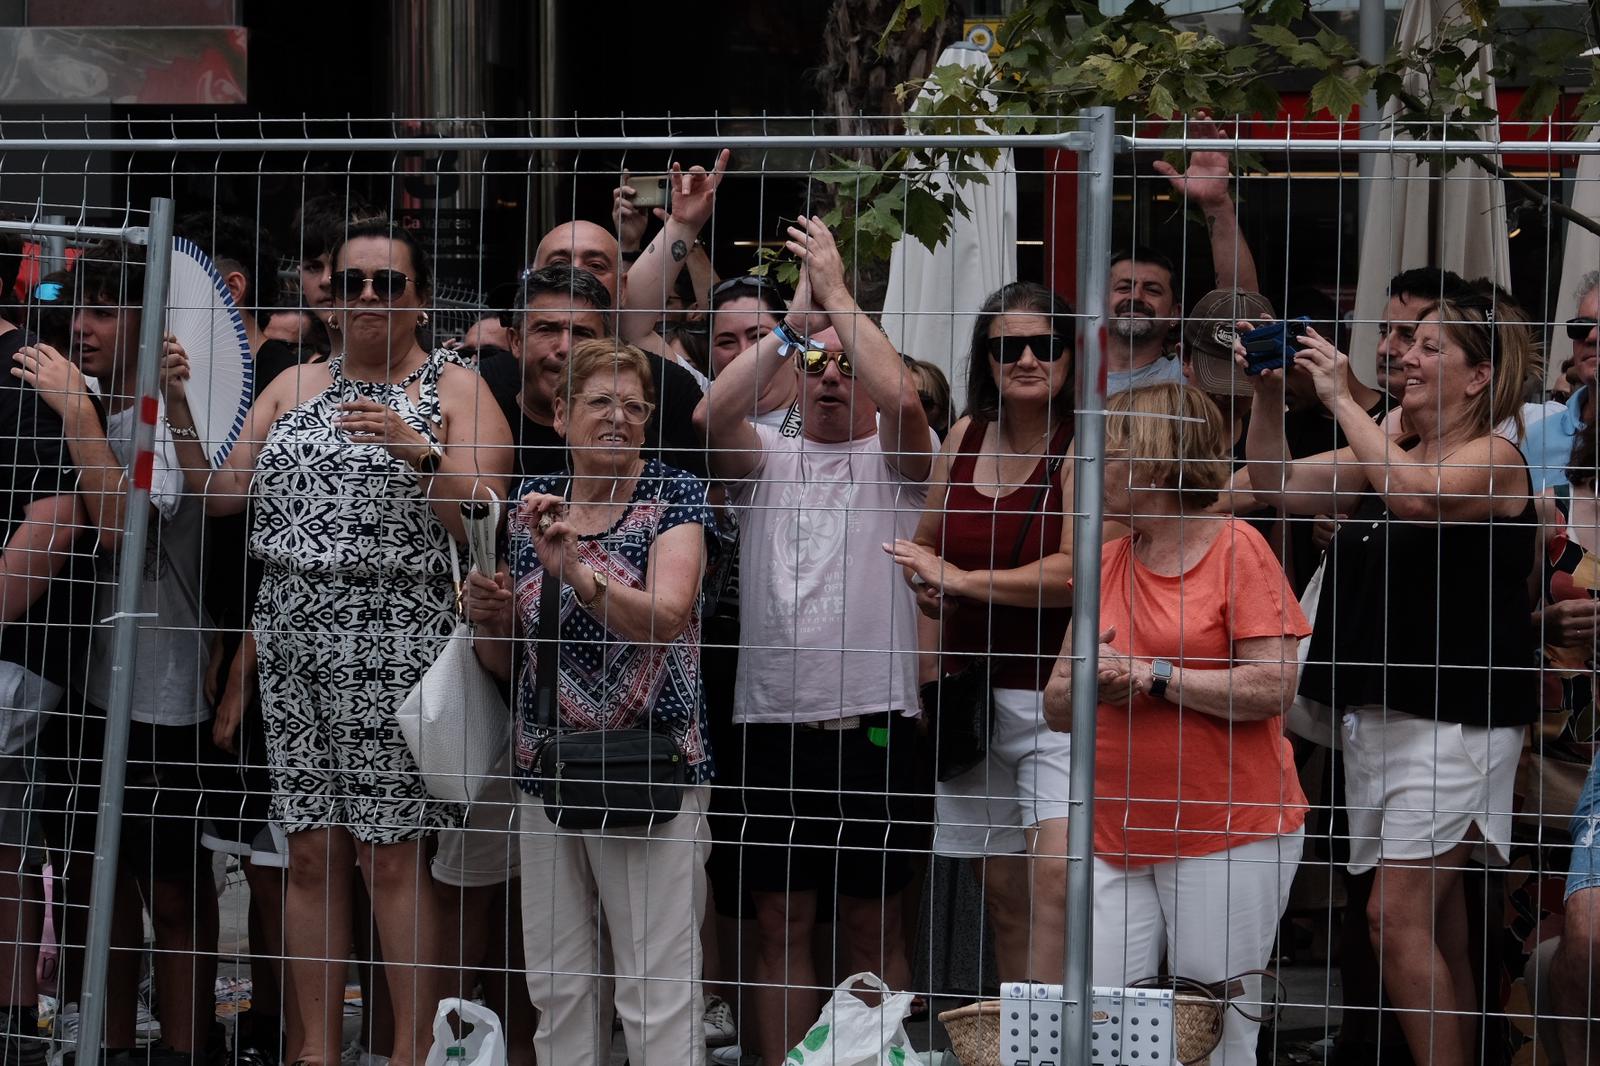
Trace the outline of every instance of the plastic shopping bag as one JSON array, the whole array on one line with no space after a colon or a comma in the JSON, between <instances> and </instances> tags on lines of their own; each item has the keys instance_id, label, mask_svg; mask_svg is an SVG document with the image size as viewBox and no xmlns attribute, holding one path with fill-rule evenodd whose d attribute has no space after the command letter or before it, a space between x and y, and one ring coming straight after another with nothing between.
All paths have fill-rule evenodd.
<instances>
[{"instance_id":1,"label":"plastic shopping bag","mask_svg":"<svg viewBox=\"0 0 1600 1066\"><path fill-rule=\"evenodd\" d=\"M458 998L446 998L439 1002L433 1026L434 1039L426 1059L426 1066L505 1066L507 1058L505 1041L501 1023L494 1011L467 1000ZM448 1019L453 1012L461 1019L463 1033L458 1039Z\"/></svg>"},{"instance_id":2,"label":"plastic shopping bag","mask_svg":"<svg viewBox=\"0 0 1600 1066\"><path fill-rule=\"evenodd\" d=\"M874 973L860 973L848 978L837 987L830 1002L825 1005L817 1021L800 1043L786 1055L783 1066L925 1066L925 1059L912 1048L904 1027L904 1020L910 1012L913 997L911 992L892 993ZM858 984L881 994L879 1006L870 1006L851 990Z\"/></svg>"}]
</instances>

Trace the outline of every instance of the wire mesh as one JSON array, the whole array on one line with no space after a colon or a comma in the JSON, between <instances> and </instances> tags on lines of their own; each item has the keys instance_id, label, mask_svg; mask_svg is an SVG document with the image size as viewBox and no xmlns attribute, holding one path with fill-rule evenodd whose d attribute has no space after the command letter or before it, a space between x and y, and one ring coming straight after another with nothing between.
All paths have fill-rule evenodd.
<instances>
[{"instance_id":1,"label":"wire mesh","mask_svg":"<svg viewBox=\"0 0 1600 1066\"><path fill-rule=\"evenodd\" d=\"M22 672L4 703L17 731L6 781L3 991L52 997L36 1015L39 1052L71 1050L94 841L126 484L145 477L151 494L105 1017L107 1053L426 1059L441 998L474 999L498 1013L512 1062L682 1061L843 1057L815 1025L839 982L866 971L896 991L866 1015L834 1004L834 1031L943 1051L969 1023L941 1012L1033 981L1070 1009L1080 977L1105 990L1170 976L1222 983L1221 1041L1210 1061L1531 1061L1586 1047L1594 618L1593 410L1595 285L1561 258L1588 238L1555 205L1593 216L1592 147L1558 124L1481 134L1521 187L1459 160L1459 144L1340 124L1117 126L1096 149L1075 123L1032 137L840 137L812 116L742 123L705 116L552 140L497 122L313 130L216 122L1 137L11 322L25 341L0 439L13 450L3 658ZM887 266L835 258L825 226L797 239L789 226L837 210L846 239L887 208L848 182L815 180L832 157L910 145L1005 149L938 251L905 238ZM248 358L215 337L167 351L159 446L142 471L128 450L146 216L150 195L174 200L179 229L214 265L212 292L175 291L170 308L238 321ZM424 734L421 768L441 794L467 774L485 778L470 807L430 793L394 718L409 691L448 647L488 670L500 709L486 718L464 682ZM462 632L452 572L482 561L459 505L495 491L511 515L487 541L503 577L470 579ZM1234 361L1238 320L1291 319L1288 374L1248 375ZM622 753L675 784L655 825L619 826L643 802ZM246 393L228 460L212 471L210 422ZM803 261L797 282L749 274L763 249ZM584 756L606 789L607 819L585 821ZM557 567L560 625L546 629L540 595ZM883 189L929 188L926 159ZM73 365L95 381L82 422ZM958 759L963 716L984 750ZM1362 152L1390 161L1363 180Z\"/></svg>"}]
</instances>

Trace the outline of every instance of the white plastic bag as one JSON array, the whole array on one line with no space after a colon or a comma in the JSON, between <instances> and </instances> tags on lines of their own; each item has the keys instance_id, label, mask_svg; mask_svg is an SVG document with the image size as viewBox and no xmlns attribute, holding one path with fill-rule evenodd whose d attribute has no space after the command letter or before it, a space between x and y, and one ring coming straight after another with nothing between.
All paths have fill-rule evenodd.
<instances>
[{"instance_id":1,"label":"white plastic bag","mask_svg":"<svg viewBox=\"0 0 1600 1066\"><path fill-rule=\"evenodd\" d=\"M500 1020L492 1010L467 1000L458 998L447 998L440 1001L436 1013L433 1028L434 1039L426 1059L426 1066L505 1066L507 1059L505 1040ZM458 1040L449 1022L451 1012L459 1016L463 1026L463 1034Z\"/></svg>"},{"instance_id":2,"label":"white plastic bag","mask_svg":"<svg viewBox=\"0 0 1600 1066\"><path fill-rule=\"evenodd\" d=\"M848 978L837 987L814 1025L800 1043L785 1056L784 1066L925 1066L925 1059L912 1048L904 1027L904 1020L910 1012L913 996L910 992L892 993L874 973L859 973ZM859 983L869 990L881 993L880 1005L871 1007L851 990Z\"/></svg>"}]
</instances>

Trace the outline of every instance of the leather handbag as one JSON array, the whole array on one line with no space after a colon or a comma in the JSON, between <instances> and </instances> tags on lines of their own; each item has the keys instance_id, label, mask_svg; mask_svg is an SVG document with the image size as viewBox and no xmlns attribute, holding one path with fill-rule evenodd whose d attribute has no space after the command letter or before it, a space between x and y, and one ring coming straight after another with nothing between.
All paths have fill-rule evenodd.
<instances>
[{"instance_id":1,"label":"leather handbag","mask_svg":"<svg viewBox=\"0 0 1600 1066\"><path fill-rule=\"evenodd\" d=\"M549 731L535 756L546 818L563 829L578 830L646 827L669 821L680 812L686 775L685 759L670 735L648 728L569 730L560 727L558 711L560 582L546 572L541 583L539 611L539 653L536 664L535 722Z\"/></svg>"},{"instance_id":2,"label":"leather handbag","mask_svg":"<svg viewBox=\"0 0 1600 1066\"><path fill-rule=\"evenodd\" d=\"M473 650L473 630L463 620L454 627L437 658L409 692L395 716L397 726L417 762L427 791L436 798L459 803L474 803L506 751L509 741L510 713L499 682L482 666ZM450 541L452 572L458 596L461 588L461 567L454 539Z\"/></svg>"},{"instance_id":3,"label":"leather handbag","mask_svg":"<svg viewBox=\"0 0 1600 1066\"><path fill-rule=\"evenodd\" d=\"M976 766L986 758L993 721L993 668L987 656L974 658L960 669L922 685L920 691L921 703L929 724L929 738L934 748L936 777L941 783L951 780ZM1017 567L1035 515L1043 505L1066 456L1058 455L1050 458L1046 466L1046 476L1029 509L1011 555L1010 570Z\"/></svg>"}]
</instances>

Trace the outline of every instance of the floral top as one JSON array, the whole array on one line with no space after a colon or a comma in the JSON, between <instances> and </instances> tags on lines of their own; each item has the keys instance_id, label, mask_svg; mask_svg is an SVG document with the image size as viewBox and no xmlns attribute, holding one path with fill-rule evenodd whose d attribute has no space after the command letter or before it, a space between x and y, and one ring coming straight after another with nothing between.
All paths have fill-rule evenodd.
<instances>
[{"instance_id":1,"label":"floral top","mask_svg":"<svg viewBox=\"0 0 1600 1066\"><path fill-rule=\"evenodd\" d=\"M601 598L593 614L579 604L572 586L563 586L560 601L560 653L556 702L562 728L575 731L635 728L649 724L668 733L685 757L689 784L710 782L713 772L700 669L701 607L698 597L685 630L669 643L631 641L609 631L604 624L605 600ZM705 532L708 556L716 552L715 523L704 481L652 458L646 463L623 515L606 533L578 538L575 559L606 574L612 587L645 588L649 552L657 537L676 526L693 523ZM550 732L535 723L540 591L544 574L525 521L514 511L508 530L514 604L525 637L518 667L516 757L518 779L525 791L538 792L537 751ZM570 473L525 478L517 488L516 499L533 492L567 495Z\"/></svg>"}]
</instances>

